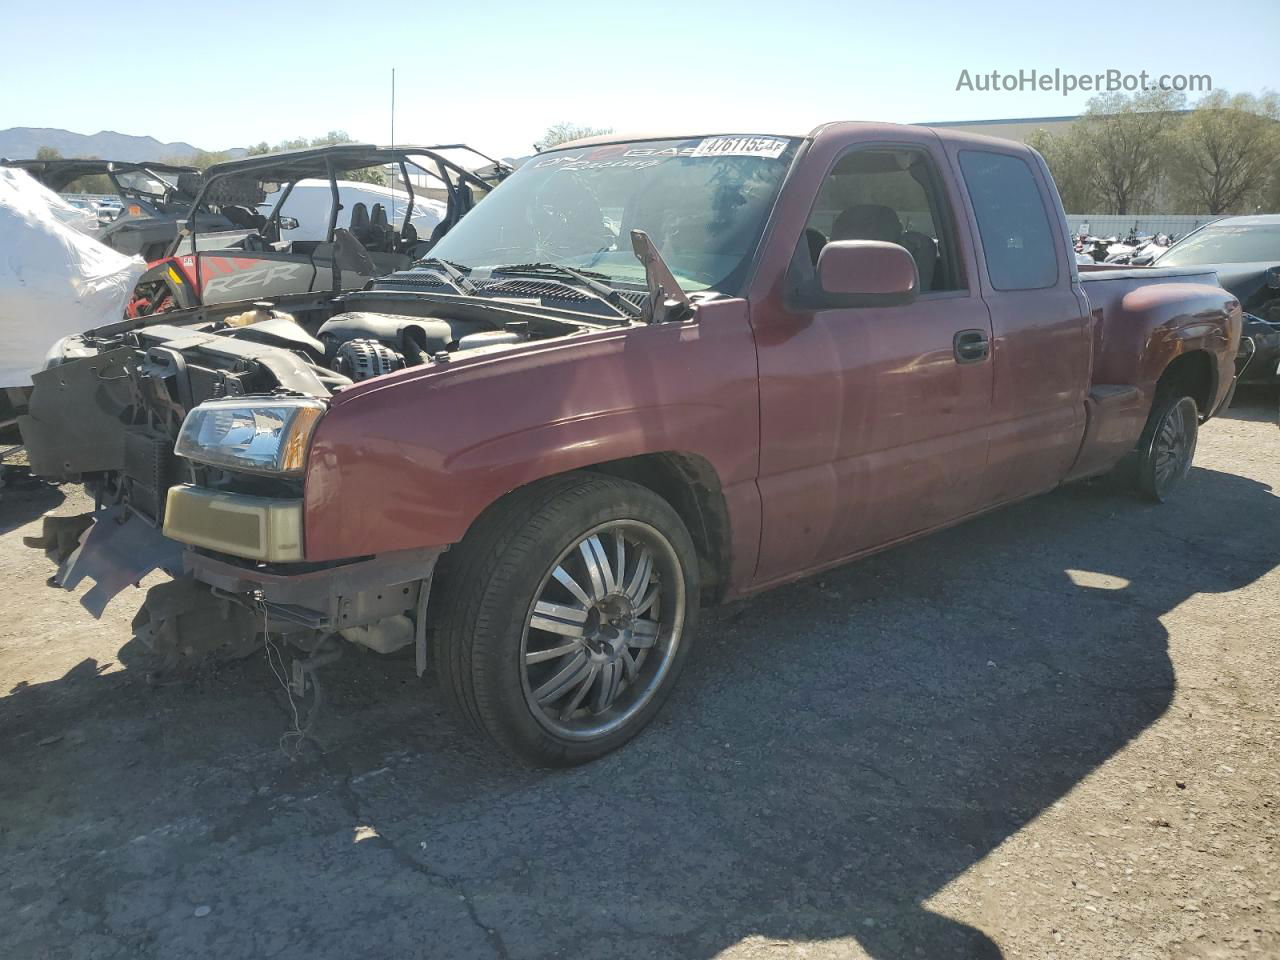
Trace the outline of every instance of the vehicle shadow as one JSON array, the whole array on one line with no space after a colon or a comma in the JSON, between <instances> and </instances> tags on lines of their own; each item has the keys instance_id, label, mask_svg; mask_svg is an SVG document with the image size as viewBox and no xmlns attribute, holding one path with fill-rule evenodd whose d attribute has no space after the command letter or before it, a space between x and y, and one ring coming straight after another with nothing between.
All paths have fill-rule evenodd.
<instances>
[{"instance_id":1,"label":"vehicle shadow","mask_svg":"<svg viewBox=\"0 0 1280 960\"><path fill-rule=\"evenodd\" d=\"M61 504L65 495L56 487L23 477L0 490L0 535L25 525Z\"/></svg>"},{"instance_id":2,"label":"vehicle shadow","mask_svg":"<svg viewBox=\"0 0 1280 960\"><path fill-rule=\"evenodd\" d=\"M1057 800L1163 714L1176 682L1160 617L1194 594L1238 589L1280 564L1269 534L1225 541L1223 531L1278 529L1280 503L1261 483L1197 469L1181 504L1159 509L1136 501L1105 482L1071 488L807 582L738 603L707 617L696 657L659 729L598 765L480 800L464 832L472 842L424 852L475 883L522 857L538 892L511 899L500 926L539 946L528 955L564 951L591 956L588 945L611 933L596 917L600 906L625 931L668 929L678 940L677 955L711 957L750 934L800 942L853 936L872 957L996 957L1000 952L985 934L925 909L921 904ZM429 836L433 820L380 793L366 806L385 835ZM556 902L568 927L585 930L577 945L538 925L546 900ZM593 891L592 903L570 908L582 889Z\"/></svg>"},{"instance_id":3,"label":"vehicle shadow","mask_svg":"<svg viewBox=\"0 0 1280 960\"><path fill-rule=\"evenodd\" d=\"M178 693L143 693L127 673L96 677L94 664L0 699L0 738L26 736L87 712L131 742L133 767L91 760L92 736L52 760L23 742L0 746L13 769L0 806L20 811L5 870L35 870L36 849L55 866L79 856L61 843L113 847L101 839L34 842L50 828L37 798L61 775L60 816L94 816L125 838L182 822L148 860L146 843L122 841L107 874L119 890L105 906L68 879L69 897L86 902L156 947L232 956L262 946L251 932L283 910L297 913L288 956L349 956L373 916L392 916L451 955L711 957L749 937L802 942L852 938L872 957L1001 957L991 936L924 907L929 900L1154 723L1171 704L1176 680L1160 618L1195 594L1238 590L1280 565L1272 536L1280 526L1280 501L1260 482L1196 468L1176 504L1149 507L1105 482L1074 486L836 571L707 613L682 685L654 726L625 749L595 764L561 773L514 770L441 715L432 681L424 692L407 661L353 656L334 670L318 749L289 764L274 749L285 716L274 682L255 660ZM183 891L194 870L201 890L218 890L249 914L192 944L189 924L122 905ZM316 863L318 846L339 833L346 845L323 847L324 871L288 879L280 862ZM80 809L113 790L120 798L88 813ZM309 932L303 920L324 913L333 923ZM386 874L403 868L406 903ZM368 830L369 844L350 842L351 831ZM252 914L258 896L272 911ZM386 856L370 863L369 845Z\"/></svg>"},{"instance_id":4,"label":"vehicle shadow","mask_svg":"<svg viewBox=\"0 0 1280 960\"><path fill-rule=\"evenodd\" d=\"M1280 424L1280 389L1274 386L1254 384L1238 386L1230 406L1222 410L1218 415L1222 418L1255 422L1268 422Z\"/></svg>"}]
</instances>

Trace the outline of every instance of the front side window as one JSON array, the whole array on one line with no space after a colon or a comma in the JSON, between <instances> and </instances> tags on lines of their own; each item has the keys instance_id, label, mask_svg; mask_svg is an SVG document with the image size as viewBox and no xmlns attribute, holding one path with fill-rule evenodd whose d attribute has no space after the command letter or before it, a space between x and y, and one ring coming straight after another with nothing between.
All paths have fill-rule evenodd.
<instances>
[{"instance_id":1,"label":"front side window","mask_svg":"<svg viewBox=\"0 0 1280 960\"><path fill-rule=\"evenodd\" d=\"M959 161L978 225L989 277L993 288L1004 291L1045 288L1056 285L1058 278L1058 257L1046 209L1032 171L1025 161L1016 156L984 151L964 150L959 153Z\"/></svg>"},{"instance_id":2,"label":"front side window","mask_svg":"<svg viewBox=\"0 0 1280 960\"><path fill-rule=\"evenodd\" d=\"M781 137L741 136L634 142L554 151L532 157L434 246L430 255L474 269L526 263L552 263L602 273L615 282L643 284L645 271L633 254L629 231L642 228L656 244L677 279L687 290L724 289L737 283L756 245L799 141Z\"/></svg>"},{"instance_id":3,"label":"front side window","mask_svg":"<svg viewBox=\"0 0 1280 960\"><path fill-rule=\"evenodd\" d=\"M916 261L920 293L964 289L948 225L951 221L936 187L937 181L927 154L917 148L869 147L854 150L841 158L823 183L806 227L804 241L815 266L822 247L830 241L863 239L891 242L905 247Z\"/></svg>"}]
</instances>

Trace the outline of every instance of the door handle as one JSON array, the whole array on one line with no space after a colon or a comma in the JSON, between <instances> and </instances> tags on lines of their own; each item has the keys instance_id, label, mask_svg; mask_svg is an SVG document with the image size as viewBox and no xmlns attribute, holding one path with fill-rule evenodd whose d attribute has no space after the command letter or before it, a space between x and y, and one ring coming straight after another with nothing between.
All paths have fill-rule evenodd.
<instances>
[{"instance_id":1,"label":"door handle","mask_svg":"<svg viewBox=\"0 0 1280 960\"><path fill-rule=\"evenodd\" d=\"M984 330L976 329L958 331L953 338L953 354L957 363L971 363L983 361L989 356L990 346L988 335Z\"/></svg>"}]
</instances>

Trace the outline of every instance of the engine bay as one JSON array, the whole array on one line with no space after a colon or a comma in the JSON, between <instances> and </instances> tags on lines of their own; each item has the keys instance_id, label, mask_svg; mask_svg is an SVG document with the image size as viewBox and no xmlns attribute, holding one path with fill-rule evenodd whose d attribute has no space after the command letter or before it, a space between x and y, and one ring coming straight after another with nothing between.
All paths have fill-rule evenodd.
<instances>
[{"instance_id":1,"label":"engine bay","mask_svg":"<svg viewBox=\"0 0 1280 960\"><path fill-rule=\"evenodd\" d=\"M207 310L172 313L92 331L64 340L46 369L35 375L29 410L19 421L34 473L53 481L83 481L101 506L123 504L157 526L163 521L165 491L174 483L196 479L206 486L288 496L291 481L224 473L174 456L174 443L188 411L204 401L249 396L300 396L324 399L359 382L405 369L605 328L604 319L546 307L536 301L469 297L419 291L371 289L343 297L336 313L311 328L265 302L239 312L213 315Z\"/></svg>"}]
</instances>

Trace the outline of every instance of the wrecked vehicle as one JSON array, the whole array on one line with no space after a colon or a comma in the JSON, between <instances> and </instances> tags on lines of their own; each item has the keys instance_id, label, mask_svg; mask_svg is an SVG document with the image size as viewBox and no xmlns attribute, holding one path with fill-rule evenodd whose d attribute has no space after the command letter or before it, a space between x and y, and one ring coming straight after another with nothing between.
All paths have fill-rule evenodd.
<instances>
[{"instance_id":1,"label":"wrecked vehicle","mask_svg":"<svg viewBox=\"0 0 1280 960\"><path fill-rule=\"evenodd\" d=\"M119 212L100 226L95 236L99 241L126 255L137 255L148 261L160 257L178 235L179 222L189 220L192 203L200 185L200 172L194 167L156 162L141 163L92 159L56 159L52 160L2 160L0 166L25 170L46 187L60 194L81 177L101 175L108 179L120 200ZM196 219L202 230L229 229L233 224L213 211L204 211Z\"/></svg>"},{"instance_id":2,"label":"wrecked vehicle","mask_svg":"<svg viewBox=\"0 0 1280 960\"><path fill-rule=\"evenodd\" d=\"M61 577L67 586L91 577L95 604L158 565L180 578L152 590L135 623L140 639L171 659L247 650L282 639L301 650L289 686L300 696L346 645L415 652L419 674L433 655L440 688L459 715L524 763L567 766L601 757L638 733L663 705L689 656L699 607L774 586L1126 463L1144 495L1163 501L1189 474L1199 424L1219 411L1232 388L1240 304L1203 270L1077 269L1056 190L1041 156L1023 145L948 130L842 122L802 135L600 137L534 156L415 265L344 297L314 338L268 307L234 325L203 315L185 325L124 323L67 342L62 363L40 374L23 430L36 472L59 480L84 480L102 508ZM80 532L51 529L42 546L73 543Z\"/></svg>"},{"instance_id":3,"label":"wrecked vehicle","mask_svg":"<svg viewBox=\"0 0 1280 960\"><path fill-rule=\"evenodd\" d=\"M43 367L51 345L60 338L118 319L144 265L138 258L125 256L99 243L93 214L72 205L19 168L0 168L0 341L5 345L0 355L0 485L9 464L22 461L17 420L25 410L31 387L31 375Z\"/></svg>"},{"instance_id":4,"label":"wrecked vehicle","mask_svg":"<svg viewBox=\"0 0 1280 960\"><path fill-rule=\"evenodd\" d=\"M505 166L465 145L385 147L363 144L341 144L252 156L207 167L192 207L194 215L142 278L128 315L139 316L192 307L271 298L294 312L320 309L332 295L364 286L372 278L406 268L421 256L509 172ZM404 210L390 210L382 203L355 202L345 212L340 185L343 176L366 168L395 169ZM297 184L319 178L329 185L330 198L322 231L303 237L298 216L290 215L290 200ZM428 237L418 235L414 212L423 206L417 195L427 189L444 194L446 208ZM231 222L210 232L203 227L201 217L215 213ZM469 169L484 164L493 172L481 175ZM297 213L311 213L312 203L303 203ZM269 214L261 212L269 197L272 203Z\"/></svg>"},{"instance_id":5,"label":"wrecked vehicle","mask_svg":"<svg viewBox=\"0 0 1280 960\"><path fill-rule=\"evenodd\" d=\"M1252 215L1222 218L1200 227L1167 249L1152 265L1160 267L1195 267L1215 272L1221 284L1242 302L1244 313L1242 333L1244 342L1236 364L1241 383L1280 384L1277 368L1280 363L1280 215Z\"/></svg>"}]
</instances>

